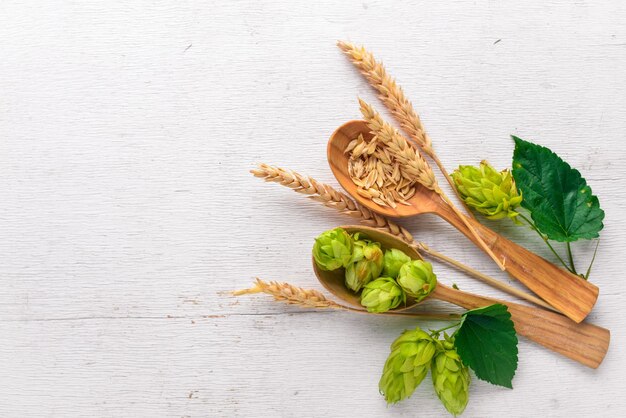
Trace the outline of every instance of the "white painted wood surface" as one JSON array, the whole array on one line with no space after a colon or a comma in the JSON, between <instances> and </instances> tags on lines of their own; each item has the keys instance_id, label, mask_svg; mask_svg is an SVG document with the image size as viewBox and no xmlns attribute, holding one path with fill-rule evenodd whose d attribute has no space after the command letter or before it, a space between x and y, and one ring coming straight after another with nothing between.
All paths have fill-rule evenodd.
<instances>
[{"instance_id":1,"label":"white painted wood surface","mask_svg":"<svg viewBox=\"0 0 626 418\"><path fill-rule=\"evenodd\" d=\"M313 237L323 230L349 221L281 187L252 178L247 172L256 161L275 163L335 184L325 161L325 144L330 133L342 122L358 116L357 94L378 105L372 92L333 44L339 38L365 44L385 62L419 110L442 158L449 168L486 158L499 167L509 166L512 150L511 133L548 145L584 173L606 212L605 228L592 281L601 287L601 297L589 320L612 330L612 348L599 370L589 370L523 339L520 344L520 365L511 391L473 379L466 417L614 417L626 415L623 302L624 285L626 150L626 5L622 2L491 2L278 1L30 2L17 0L0 2L0 182L0 417L233 417L447 416L427 380L409 401L387 408L376 386L391 341L414 320L356 316L347 313L306 311L275 303L263 296L235 299L219 293L248 286L255 275L320 289L311 272L309 256ZM429 245L496 277L505 278L488 258L444 223L428 216L403 223ZM442 265L435 266L442 280L491 296L499 293ZM533 235L511 225L497 224L500 231L547 257L549 253ZM592 243L575 245L581 267L592 256Z\"/></svg>"}]
</instances>

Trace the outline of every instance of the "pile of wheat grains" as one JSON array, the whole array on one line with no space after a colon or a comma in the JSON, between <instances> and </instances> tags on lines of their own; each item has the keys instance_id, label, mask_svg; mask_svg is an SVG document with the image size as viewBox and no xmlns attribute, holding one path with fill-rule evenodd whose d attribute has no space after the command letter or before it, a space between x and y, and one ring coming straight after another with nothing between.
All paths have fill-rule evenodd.
<instances>
[{"instance_id":1,"label":"pile of wheat grains","mask_svg":"<svg viewBox=\"0 0 626 418\"><path fill-rule=\"evenodd\" d=\"M369 142L361 134L349 143L345 151L349 156L348 172L352 180L357 186L357 192L362 196L371 200L381 206L396 208L397 203L409 206L408 200L414 195L416 182L403 168L403 163L396 158L393 153L389 152L388 147L374 136Z\"/></svg>"}]
</instances>

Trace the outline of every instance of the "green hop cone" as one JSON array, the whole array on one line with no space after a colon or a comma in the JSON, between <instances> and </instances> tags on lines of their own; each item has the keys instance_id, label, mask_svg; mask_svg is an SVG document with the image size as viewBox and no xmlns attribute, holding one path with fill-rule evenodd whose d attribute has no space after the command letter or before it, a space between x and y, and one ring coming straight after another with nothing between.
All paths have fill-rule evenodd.
<instances>
[{"instance_id":1,"label":"green hop cone","mask_svg":"<svg viewBox=\"0 0 626 418\"><path fill-rule=\"evenodd\" d=\"M361 294L361 303L370 313L383 313L398 306L406 301L406 294L393 278L386 277L381 277L366 284Z\"/></svg>"},{"instance_id":2,"label":"green hop cone","mask_svg":"<svg viewBox=\"0 0 626 418\"><path fill-rule=\"evenodd\" d=\"M495 220L507 217L517 222L516 218L519 214L514 210L522 203L522 197L516 188L514 180L510 171L506 170L499 172L486 161L482 161L479 167L471 166L461 166L451 174L458 191L465 202L468 206L474 208L489 219Z\"/></svg>"},{"instance_id":3,"label":"green hop cone","mask_svg":"<svg viewBox=\"0 0 626 418\"><path fill-rule=\"evenodd\" d=\"M353 249L352 262L346 267L345 280L346 286L357 293L364 285L380 276L383 266L383 254L379 243L374 243L367 240L358 240L358 234L355 234L353 238L355 239Z\"/></svg>"},{"instance_id":4,"label":"green hop cone","mask_svg":"<svg viewBox=\"0 0 626 418\"><path fill-rule=\"evenodd\" d=\"M313 247L313 256L318 267L322 269L331 271L339 268L348 266L352 258L353 244L351 236L347 232L341 228L334 228L336 229L326 231L320 235L315 239L315 243Z\"/></svg>"},{"instance_id":5,"label":"green hop cone","mask_svg":"<svg viewBox=\"0 0 626 418\"><path fill-rule=\"evenodd\" d=\"M391 344L391 352L385 363L382 376L379 383L379 390L384 396L387 403L396 403L411 396L414 391L424 379L427 374L430 363L436 351L436 344L432 338L418 327L414 330L407 330Z\"/></svg>"},{"instance_id":6,"label":"green hop cone","mask_svg":"<svg viewBox=\"0 0 626 418\"><path fill-rule=\"evenodd\" d=\"M402 251L397 249L392 249L385 251L383 263L383 275L394 278L398 277L399 271L402 266L403 265L412 259Z\"/></svg>"},{"instance_id":7,"label":"green hop cone","mask_svg":"<svg viewBox=\"0 0 626 418\"><path fill-rule=\"evenodd\" d=\"M431 370L434 387L436 393L446 409L453 415L459 415L464 411L469 399L469 392L470 378L469 369L463 365L460 357L451 341L440 341L438 345L437 353L433 359L431 366Z\"/></svg>"},{"instance_id":8,"label":"green hop cone","mask_svg":"<svg viewBox=\"0 0 626 418\"><path fill-rule=\"evenodd\" d=\"M429 263L422 260L413 260L404 264L400 269L397 281L398 283L406 293L406 294L415 298L417 302L421 301L435 289L437 282L436 276L433 272L432 265Z\"/></svg>"}]
</instances>

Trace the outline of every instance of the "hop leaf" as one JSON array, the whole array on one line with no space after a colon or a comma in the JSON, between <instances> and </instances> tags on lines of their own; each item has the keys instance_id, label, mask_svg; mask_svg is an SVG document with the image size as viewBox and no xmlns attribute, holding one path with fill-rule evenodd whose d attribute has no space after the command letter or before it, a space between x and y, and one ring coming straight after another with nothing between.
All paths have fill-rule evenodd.
<instances>
[{"instance_id":1,"label":"hop leaf","mask_svg":"<svg viewBox=\"0 0 626 418\"><path fill-rule=\"evenodd\" d=\"M370 313L382 313L395 308L406 301L406 294L393 278L386 277L382 277L368 283L364 288L361 294L361 303Z\"/></svg>"},{"instance_id":2,"label":"hop leaf","mask_svg":"<svg viewBox=\"0 0 626 418\"><path fill-rule=\"evenodd\" d=\"M431 369L433 384L437 395L446 409L453 415L459 415L464 411L469 399L469 390L470 380L469 369L462 362L451 341L438 341L438 346L437 353L432 362Z\"/></svg>"},{"instance_id":3,"label":"hop leaf","mask_svg":"<svg viewBox=\"0 0 626 418\"><path fill-rule=\"evenodd\" d=\"M339 268L348 266L352 257L353 244L351 236L347 232L341 228L334 228L336 229L326 231L317 237L313 249L313 256L318 267L322 269L331 271Z\"/></svg>"},{"instance_id":4,"label":"hop leaf","mask_svg":"<svg viewBox=\"0 0 626 418\"><path fill-rule=\"evenodd\" d=\"M518 360L518 341L511 315L506 306L501 303L467 311L463 316L460 326L454 334L454 340L455 346L464 363L473 369L478 378L496 385L512 388L512 380L516 372Z\"/></svg>"},{"instance_id":5,"label":"hop leaf","mask_svg":"<svg viewBox=\"0 0 626 418\"><path fill-rule=\"evenodd\" d=\"M413 260L401 266L397 282L406 293L406 294L415 298L417 302L421 301L435 289L437 281L436 276L433 272L431 264L422 260Z\"/></svg>"},{"instance_id":6,"label":"hop leaf","mask_svg":"<svg viewBox=\"0 0 626 418\"><path fill-rule=\"evenodd\" d=\"M486 161L482 161L479 167L469 166L461 166L451 174L458 191L465 203L490 219L496 220L508 217L515 221L518 214L515 210L522 202L522 196L518 192L509 169L499 172Z\"/></svg>"},{"instance_id":7,"label":"hop leaf","mask_svg":"<svg viewBox=\"0 0 626 418\"><path fill-rule=\"evenodd\" d=\"M356 292L357 292L366 284L372 280L380 276L383 266L383 254L379 243L374 243L367 240L359 240L356 233L353 238L354 239L353 252L351 262L346 268L345 279L346 286Z\"/></svg>"},{"instance_id":8,"label":"hop leaf","mask_svg":"<svg viewBox=\"0 0 626 418\"><path fill-rule=\"evenodd\" d=\"M391 344L391 352L385 363L382 376L379 383L379 390L384 396L387 403L396 403L411 396L414 391L426 376L431 361L436 351L435 341L427 334L418 327L413 330L407 330Z\"/></svg>"},{"instance_id":9,"label":"hop leaf","mask_svg":"<svg viewBox=\"0 0 626 418\"><path fill-rule=\"evenodd\" d=\"M394 278L398 277L399 271L402 266L406 263L411 261L411 258L402 251L397 249L390 249L385 251L383 263L383 275Z\"/></svg>"},{"instance_id":10,"label":"hop leaf","mask_svg":"<svg viewBox=\"0 0 626 418\"><path fill-rule=\"evenodd\" d=\"M537 228L550 239L563 242L571 242L581 239L588 239L597 238L603 227L604 212L600 207L598 198L594 195L579 171L573 168L548 148L528 142L514 136L515 148L513 159L513 175L524 195L523 207L529 210Z\"/></svg>"}]
</instances>

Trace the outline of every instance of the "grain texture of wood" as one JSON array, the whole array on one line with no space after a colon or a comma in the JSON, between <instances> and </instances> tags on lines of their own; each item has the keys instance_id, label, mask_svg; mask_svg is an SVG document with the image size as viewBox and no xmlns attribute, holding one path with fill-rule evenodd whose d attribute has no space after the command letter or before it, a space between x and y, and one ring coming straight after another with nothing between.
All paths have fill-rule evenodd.
<instances>
[{"instance_id":1,"label":"grain texture of wood","mask_svg":"<svg viewBox=\"0 0 626 418\"><path fill-rule=\"evenodd\" d=\"M477 246L483 249L476 236L480 237L497 258L504 261L505 270L558 310L576 322L581 322L591 311L597 300L599 289L591 283L558 267L544 259L499 235L476 221L456 211L436 193L420 185L416 185L416 193L408 200L409 206L399 204L396 208L380 206L371 200L362 196L356 192L357 187L348 174L348 157L344 151L350 141L360 135L369 140L373 137L365 121L357 120L347 122L335 130L328 141L327 154L330 167L337 180L347 192L362 205L373 211L388 217L410 217L428 213L438 215L464 234ZM472 227L473 233L468 226Z\"/></svg>"},{"instance_id":2,"label":"grain texture of wood","mask_svg":"<svg viewBox=\"0 0 626 418\"><path fill-rule=\"evenodd\" d=\"M547 348L574 360L588 367L595 368L600 366L607 353L610 343L610 331L587 322L576 323L561 314L497 299L484 297L461 291L439 284L432 295L433 298L458 305L468 309L474 309L500 303L507 305L517 333Z\"/></svg>"},{"instance_id":3,"label":"grain texture of wood","mask_svg":"<svg viewBox=\"0 0 626 418\"><path fill-rule=\"evenodd\" d=\"M225 292L251 286L256 276L324 291L311 270L310 251L315 236L325 229L352 222L350 218L248 174L259 160L292 168L338 187L326 161L325 145L334 128L359 116L357 95L376 104L375 93L334 45L339 38L367 45L397 79L419 113L441 160L449 169L487 159L499 169L510 165L513 146L510 133L546 145L583 173L607 214L591 282L602 290L588 321L612 331L611 348L599 369L592 370L522 338L519 365L511 391L473 379L465 417L617 417L626 415L624 283L626 150L623 134L626 123L626 5L621 2L491 1L428 2L334 1L245 1L30 2L17 0L1 2L0 131L0 333L0 416L5 417L347 417L448 417L427 380L408 401L388 408L376 386L391 343L403 330L417 325L414 319L301 309L272 301L270 296L228 297ZM510 280L483 254L438 217L428 215L400 222L431 247L501 280ZM538 237L507 222L485 222L491 229L554 262ZM442 264L434 265L439 278L471 293L506 298L499 292ZM585 242L574 245L577 264L586 267L596 243ZM432 320L419 325L434 328L446 324ZM427 309L445 309L436 301L428 301Z\"/></svg>"}]
</instances>

